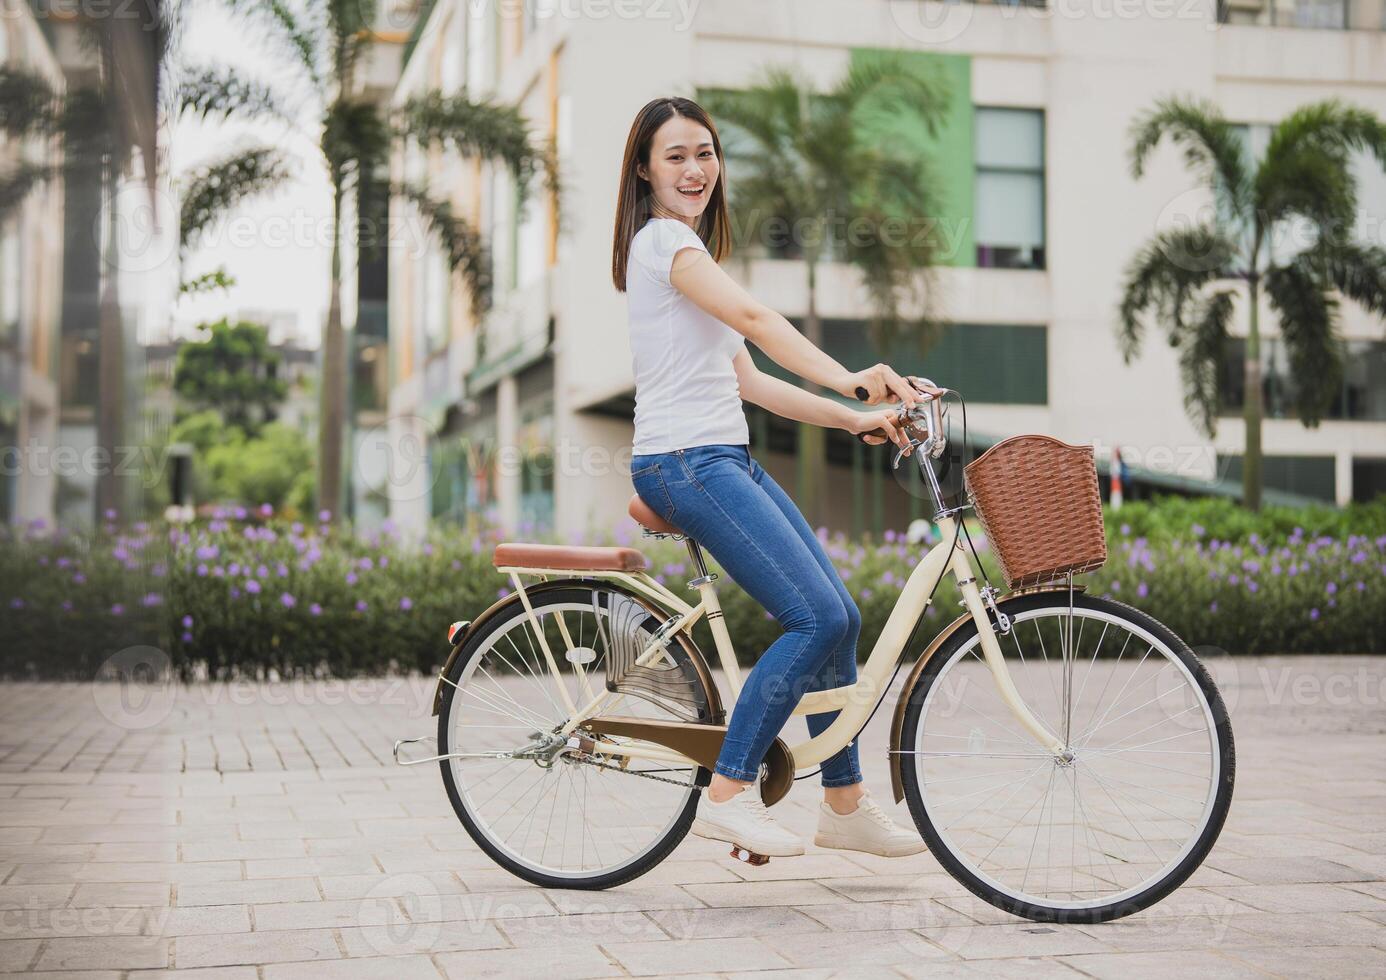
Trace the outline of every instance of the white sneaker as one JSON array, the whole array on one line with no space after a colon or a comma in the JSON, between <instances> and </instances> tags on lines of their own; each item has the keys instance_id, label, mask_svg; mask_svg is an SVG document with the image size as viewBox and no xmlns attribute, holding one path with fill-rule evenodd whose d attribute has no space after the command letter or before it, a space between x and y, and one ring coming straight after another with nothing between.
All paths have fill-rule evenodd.
<instances>
[{"instance_id":1,"label":"white sneaker","mask_svg":"<svg viewBox=\"0 0 1386 980\"><path fill-rule=\"evenodd\" d=\"M859 801L857 809L848 814L839 814L826 802L820 803L819 826L813 841L817 846L860 851L886 857L907 856L925 851L927 845L915 831L898 826L874 801L867 789Z\"/></svg>"},{"instance_id":2,"label":"white sneaker","mask_svg":"<svg viewBox=\"0 0 1386 980\"><path fill-rule=\"evenodd\" d=\"M766 857L802 855L805 851L804 841L781 826L769 815L761 797L758 783L752 783L729 799L720 803L714 802L704 793L691 829L693 834L709 839L729 842L742 849Z\"/></svg>"}]
</instances>

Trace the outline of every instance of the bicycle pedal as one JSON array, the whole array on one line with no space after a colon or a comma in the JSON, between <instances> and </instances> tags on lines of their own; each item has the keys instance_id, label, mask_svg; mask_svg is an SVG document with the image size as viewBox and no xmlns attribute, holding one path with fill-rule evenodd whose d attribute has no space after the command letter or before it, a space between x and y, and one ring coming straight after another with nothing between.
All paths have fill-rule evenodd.
<instances>
[{"instance_id":1,"label":"bicycle pedal","mask_svg":"<svg viewBox=\"0 0 1386 980\"><path fill-rule=\"evenodd\" d=\"M730 856L745 863L755 866L760 866L768 863L770 859L768 856L749 851L750 850L733 845L730 852Z\"/></svg>"}]
</instances>

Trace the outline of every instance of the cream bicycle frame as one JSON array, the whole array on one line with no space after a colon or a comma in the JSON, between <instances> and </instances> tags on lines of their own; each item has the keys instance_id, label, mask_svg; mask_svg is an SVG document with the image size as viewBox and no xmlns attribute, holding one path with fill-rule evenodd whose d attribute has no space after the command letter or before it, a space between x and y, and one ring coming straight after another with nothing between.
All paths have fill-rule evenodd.
<instances>
[{"instance_id":1,"label":"cream bicycle frame","mask_svg":"<svg viewBox=\"0 0 1386 980\"><path fill-rule=\"evenodd\" d=\"M964 604L979 632L984 659L1001 698L1019 724L1041 747L1059 757L1064 753L1063 741L1034 715L1016 690L967 555L957 544L957 522L952 514L941 514L937 520L942 538L913 569L854 685L804 694L792 713L802 715L838 710L840 714L825 731L789 748L796 770L818 764L836 754L856 736L885 692L914 627L931 602L930 592L943 573L955 576ZM696 605L690 605L644 572L591 571L582 576L619 582L673 613L635 662L647 665L663 654L665 639L707 618L734 703L742 688L741 673L711 577L694 580L701 597ZM580 663L572 667L588 700L579 706L563 684L557 684L570 717L559 732L567 736L622 695L604 689L595 694ZM572 570L508 566L497 569L508 574L519 594L544 657L555 678L560 677L557 662L524 591L521 575L572 578ZM650 743L634 742L602 746L603 753L696 766L697 762L671 749ZM571 646L561 615L558 620L559 632Z\"/></svg>"}]
</instances>

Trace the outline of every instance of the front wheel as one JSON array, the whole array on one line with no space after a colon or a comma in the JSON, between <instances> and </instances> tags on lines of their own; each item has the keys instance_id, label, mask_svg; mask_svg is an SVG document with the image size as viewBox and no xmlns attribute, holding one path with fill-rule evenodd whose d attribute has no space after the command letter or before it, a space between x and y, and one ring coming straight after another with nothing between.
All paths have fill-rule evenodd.
<instances>
[{"instance_id":1,"label":"front wheel","mask_svg":"<svg viewBox=\"0 0 1386 980\"><path fill-rule=\"evenodd\" d=\"M939 862L973 893L997 907L1033 920L1095 923L1117 918L1153 905L1187 879L1209 853L1227 816L1233 789L1235 757L1229 717L1214 684L1192 650L1163 624L1124 603L1077 593L1069 609L1068 596L1049 593L1005 603L1012 630L996 637L1021 699L1066 748L1058 757L1043 748L1014 720L984 660L976 626L965 625L935 652L910 694L901 734L902 783L916 824Z\"/></svg>"}]
</instances>

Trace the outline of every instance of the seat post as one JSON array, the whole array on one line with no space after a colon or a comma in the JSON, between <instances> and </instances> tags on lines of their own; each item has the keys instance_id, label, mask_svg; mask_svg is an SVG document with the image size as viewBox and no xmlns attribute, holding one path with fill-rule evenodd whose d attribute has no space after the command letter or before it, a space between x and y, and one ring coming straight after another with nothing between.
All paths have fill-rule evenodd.
<instances>
[{"instance_id":1,"label":"seat post","mask_svg":"<svg viewBox=\"0 0 1386 980\"><path fill-rule=\"evenodd\" d=\"M685 537L685 544L694 567L697 570L699 579L708 579L708 573L702 549L696 540L691 537Z\"/></svg>"}]
</instances>

